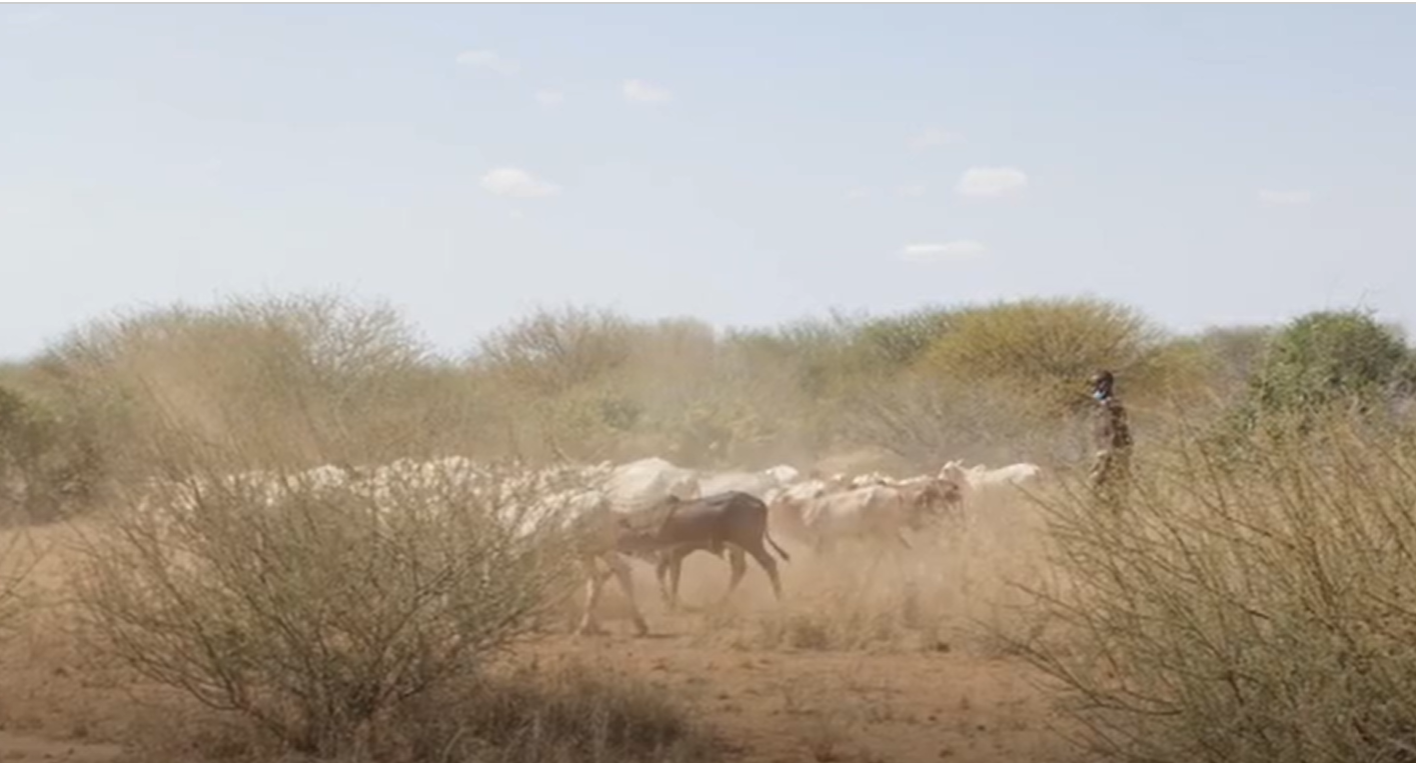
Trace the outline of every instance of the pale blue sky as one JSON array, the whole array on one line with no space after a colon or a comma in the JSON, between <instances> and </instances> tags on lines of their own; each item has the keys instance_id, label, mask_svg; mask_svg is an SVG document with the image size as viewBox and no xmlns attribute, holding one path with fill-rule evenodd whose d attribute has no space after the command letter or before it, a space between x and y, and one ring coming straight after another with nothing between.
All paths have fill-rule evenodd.
<instances>
[{"instance_id":1,"label":"pale blue sky","mask_svg":"<svg viewBox=\"0 0 1416 763\"><path fill-rule=\"evenodd\" d=\"M1173 328L1282 319L1312 308L1361 304L1416 327L1416 9L1408 5L149 5L0 5L0 357L27 354L78 323L112 309L266 290L336 290L391 300L445 350L465 351L479 334L542 303L614 306L634 316L694 315L721 325L759 325L840 308L881 314L925 305L1031 295L1092 294L1131 303Z\"/></svg>"}]
</instances>

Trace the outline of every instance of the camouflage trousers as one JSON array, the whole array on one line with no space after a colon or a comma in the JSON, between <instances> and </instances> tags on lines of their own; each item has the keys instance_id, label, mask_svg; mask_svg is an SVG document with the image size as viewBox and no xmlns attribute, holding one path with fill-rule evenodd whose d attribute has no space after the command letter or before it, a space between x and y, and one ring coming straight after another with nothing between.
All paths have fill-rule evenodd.
<instances>
[{"instance_id":1,"label":"camouflage trousers","mask_svg":"<svg viewBox=\"0 0 1416 763\"><path fill-rule=\"evenodd\" d=\"M1101 504L1115 511L1121 510L1125 505L1129 497L1131 477L1131 452L1127 449L1104 449L1096 452L1088 477L1091 488Z\"/></svg>"}]
</instances>

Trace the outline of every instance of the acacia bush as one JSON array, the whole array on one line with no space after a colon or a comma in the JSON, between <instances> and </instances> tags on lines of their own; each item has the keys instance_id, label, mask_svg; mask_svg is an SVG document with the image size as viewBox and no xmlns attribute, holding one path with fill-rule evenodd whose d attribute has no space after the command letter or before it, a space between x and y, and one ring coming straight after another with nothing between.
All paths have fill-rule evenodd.
<instances>
[{"instance_id":1,"label":"acacia bush","mask_svg":"<svg viewBox=\"0 0 1416 763\"><path fill-rule=\"evenodd\" d=\"M1262 363L1253 375L1240 411L1243 425L1251 428L1263 418L1274 414L1284 420L1323 412L1336 406L1385 414L1392 396L1410 394L1413 377L1412 355L1399 331L1379 324L1371 315L1357 311L1319 311L1296 318L1274 336Z\"/></svg>"},{"instance_id":2,"label":"acacia bush","mask_svg":"<svg viewBox=\"0 0 1416 763\"><path fill-rule=\"evenodd\" d=\"M1125 514L1095 511L1079 486L1043 503L1050 521L1056 580L1033 591L1053 622L1044 636L1015 645L1056 681L1089 749L1107 759L1138 761L1404 761L1416 758L1416 655L1409 647L1416 630L1416 520L1409 509L1416 497L1416 438L1394 429L1369 427L1335 413L1253 433L1243 443L1248 455L1245 469L1220 468L1225 456L1194 435L1138 462L1136 492Z\"/></svg>"},{"instance_id":3,"label":"acacia bush","mask_svg":"<svg viewBox=\"0 0 1416 763\"><path fill-rule=\"evenodd\" d=\"M875 374L855 384L841 406L844 433L858 441L898 454L923 469L955 457L987 462L1033 460L1056 468L1079 463L1090 450L1083 413L1089 376L1101 367L1117 372L1121 393L1130 406L1137 434L1161 435L1165 412L1200 396L1207 356L1201 348L1172 340L1133 309L1107 302L1082 299L1016 301L922 314L903 324L877 324L859 340ZM905 369L886 359L901 354L915 359ZM924 337L931 337L928 347L919 347Z\"/></svg>"},{"instance_id":4,"label":"acacia bush","mask_svg":"<svg viewBox=\"0 0 1416 763\"><path fill-rule=\"evenodd\" d=\"M1003 384L1029 395L1059 415L1074 411L1086 402L1087 378L1099 368L1113 369L1128 399L1167 396L1193 388L1199 367L1180 347L1169 342L1167 335L1135 309L1097 299L1063 299L1031 299L962 309L953 314L950 330L940 336L919 360L918 367L931 376L949 378L975 385Z\"/></svg>"}]
</instances>

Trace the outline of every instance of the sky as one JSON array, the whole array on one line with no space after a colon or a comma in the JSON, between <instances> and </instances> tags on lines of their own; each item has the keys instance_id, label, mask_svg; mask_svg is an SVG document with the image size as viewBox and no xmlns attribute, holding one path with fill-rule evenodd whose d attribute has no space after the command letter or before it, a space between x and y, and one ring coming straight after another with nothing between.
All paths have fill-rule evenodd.
<instances>
[{"instance_id":1,"label":"sky","mask_svg":"<svg viewBox=\"0 0 1416 763\"><path fill-rule=\"evenodd\" d=\"M1312 309L1361 306L1416 328L1416 7L1409 5L1170 5L738 4L650 5L0 4L0 357L23 357L85 322L114 311L272 292L336 292L398 306L439 349L465 352L483 334L540 306L601 305L638 318L694 316L721 326L761 326L837 310L860 315L1033 296L1093 296L1125 302L1174 330L1285 320Z\"/></svg>"}]
</instances>

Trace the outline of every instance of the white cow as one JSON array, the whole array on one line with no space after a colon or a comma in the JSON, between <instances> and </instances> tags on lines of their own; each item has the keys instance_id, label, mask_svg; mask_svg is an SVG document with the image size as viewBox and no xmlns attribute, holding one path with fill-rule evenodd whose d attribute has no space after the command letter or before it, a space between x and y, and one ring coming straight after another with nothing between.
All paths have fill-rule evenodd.
<instances>
[{"instance_id":1,"label":"white cow","mask_svg":"<svg viewBox=\"0 0 1416 763\"><path fill-rule=\"evenodd\" d=\"M693 470L677 466L662 458L646 458L616 467L611 471L606 482L606 489L611 501L617 510L631 511L651 507L671 495L684 500L691 500L703 494L697 475Z\"/></svg>"},{"instance_id":2,"label":"white cow","mask_svg":"<svg viewBox=\"0 0 1416 763\"><path fill-rule=\"evenodd\" d=\"M797 500L805 500L848 489L846 484L834 480L808 479L771 491L762 499L770 506L784 501Z\"/></svg>"},{"instance_id":3,"label":"white cow","mask_svg":"<svg viewBox=\"0 0 1416 763\"><path fill-rule=\"evenodd\" d=\"M941 469L939 476L959 483L963 486L976 490L1002 486L1019 486L1035 480L1041 475L1041 467L1033 463L1021 462L991 470L980 464L965 468L960 459L947 462Z\"/></svg>"},{"instance_id":4,"label":"white cow","mask_svg":"<svg viewBox=\"0 0 1416 763\"><path fill-rule=\"evenodd\" d=\"M942 479L930 479L926 482L908 485L869 485L832 492L819 492L808 498L778 501L779 524L785 534L814 546L823 554L839 540L854 539L887 544L896 543L911 547L904 535L904 529L920 530L928 518L941 516L960 501L959 487L952 482Z\"/></svg>"},{"instance_id":5,"label":"white cow","mask_svg":"<svg viewBox=\"0 0 1416 763\"><path fill-rule=\"evenodd\" d=\"M766 502L769 496L793 484L800 477L800 473L790 466L780 465L756 472L722 472L704 475L699 480L701 495L706 496L732 491L738 491L750 494Z\"/></svg>"},{"instance_id":6,"label":"white cow","mask_svg":"<svg viewBox=\"0 0 1416 763\"><path fill-rule=\"evenodd\" d=\"M781 464L769 468L763 471L774 478L780 486L784 486L796 483L801 477L800 471L790 465Z\"/></svg>"}]
</instances>

